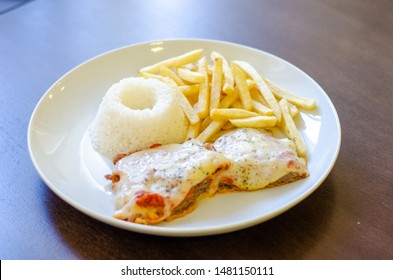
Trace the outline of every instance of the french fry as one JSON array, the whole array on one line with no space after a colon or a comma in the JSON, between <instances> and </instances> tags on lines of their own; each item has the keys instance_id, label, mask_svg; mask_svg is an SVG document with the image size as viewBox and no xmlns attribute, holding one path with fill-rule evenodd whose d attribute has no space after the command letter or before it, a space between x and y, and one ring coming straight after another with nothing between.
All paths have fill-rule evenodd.
<instances>
[{"instance_id":1,"label":"french fry","mask_svg":"<svg viewBox=\"0 0 393 280\"><path fill-rule=\"evenodd\" d=\"M209 141L211 137L219 131L227 122L228 121L212 121L199 135L197 138L199 140L203 142L205 142Z\"/></svg>"},{"instance_id":2,"label":"french fry","mask_svg":"<svg viewBox=\"0 0 393 280\"><path fill-rule=\"evenodd\" d=\"M254 88L250 89L250 94L252 99L260 103L266 107L270 109L269 106L260 92L258 88Z\"/></svg>"},{"instance_id":3,"label":"french fry","mask_svg":"<svg viewBox=\"0 0 393 280\"><path fill-rule=\"evenodd\" d=\"M255 82L258 88L271 109L272 109L277 119L277 123L280 124L281 120L281 110L279 105L276 99L271 91L269 87L255 68L248 63L243 61L235 61L233 62L237 65L251 77Z\"/></svg>"},{"instance_id":4,"label":"french fry","mask_svg":"<svg viewBox=\"0 0 393 280\"><path fill-rule=\"evenodd\" d=\"M242 109L230 108L226 108L228 109L214 109L210 112L210 116L213 121L219 121L233 119L246 118L255 116L259 116L259 114L254 112Z\"/></svg>"},{"instance_id":5,"label":"french fry","mask_svg":"<svg viewBox=\"0 0 393 280\"><path fill-rule=\"evenodd\" d=\"M275 96L277 96L279 99L286 98L288 101L297 106L305 109L310 110L314 109L316 106L316 102L314 99L298 96L280 87L268 79L267 78L263 78L266 83L269 87Z\"/></svg>"},{"instance_id":6,"label":"french fry","mask_svg":"<svg viewBox=\"0 0 393 280\"><path fill-rule=\"evenodd\" d=\"M223 92L227 94L230 94L234 92L234 76L229 64L222 54L214 51L211 53L211 60L213 61L217 58L221 58L223 63L222 65L224 78Z\"/></svg>"},{"instance_id":7,"label":"french fry","mask_svg":"<svg viewBox=\"0 0 393 280\"><path fill-rule=\"evenodd\" d=\"M257 87L256 83L254 83L256 82L250 79L247 79L247 81L246 79L247 85L249 89L250 90Z\"/></svg>"},{"instance_id":8,"label":"french fry","mask_svg":"<svg viewBox=\"0 0 393 280\"><path fill-rule=\"evenodd\" d=\"M197 123L198 121L199 123L199 118L198 116L189 102L173 80L167 77L164 77L164 81L173 89L176 95L177 100L179 104L182 108L189 121L192 125Z\"/></svg>"},{"instance_id":9,"label":"french fry","mask_svg":"<svg viewBox=\"0 0 393 280\"><path fill-rule=\"evenodd\" d=\"M201 119L200 131L204 131L210 124L212 121L210 117L211 116L207 116L207 117L202 120Z\"/></svg>"},{"instance_id":10,"label":"french fry","mask_svg":"<svg viewBox=\"0 0 393 280\"><path fill-rule=\"evenodd\" d=\"M228 130L236 128L232 123L228 122L222 127L222 130Z\"/></svg>"},{"instance_id":11,"label":"french fry","mask_svg":"<svg viewBox=\"0 0 393 280\"><path fill-rule=\"evenodd\" d=\"M197 61L200 57L203 51L203 49L198 49L183 54L178 56L172 57L149 66L144 67L140 69L140 72L146 72L154 74L159 72L161 67L164 66L168 68L173 68L188 64Z\"/></svg>"},{"instance_id":12,"label":"french fry","mask_svg":"<svg viewBox=\"0 0 393 280\"><path fill-rule=\"evenodd\" d=\"M200 125L200 121L197 122L189 125L188 128L186 136L186 140L196 138L199 134Z\"/></svg>"},{"instance_id":13,"label":"french fry","mask_svg":"<svg viewBox=\"0 0 393 280\"><path fill-rule=\"evenodd\" d=\"M238 119L229 119L230 122L237 127L261 128L268 127L274 127L277 123L277 118L274 116L255 116L251 117Z\"/></svg>"},{"instance_id":14,"label":"french fry","mask_svg":"<svg viewBox=\"0 0 393 280\"><path fill-rule=\"evenodd\" d=\"M160 69L160 74L165 77L168 77L175 81L178 86L180 86L185 85L185 84L181 78L175 73L171 70L165 66L162 66Z\"/></svg>"},{"instance_id":15,"label":"french fry","mask_svg":"<svg viewBox=\"0 0 393 280\"><path fill-rule=\"evenodd\" d=\"M224 61L220 58L216 58L214 61L214 65L212 77L212 82L210 96L210 110L215 109L213 108L218 108L220 102L222 83L222 61Z\"/></svg>"},{"instance_id":16,"label":"french fry","mask_svg":"<svg viewBox=\"0 0 393 280\"><path fill-rule=\"evenodd\" d=\"M262 115L270 116L274 114L272 110L261 103L255 100L252 100L252 102L253 110L258 113Z\"/></svg>"},{"instance_id":17,"label":"french fry","mask_svg":"<svg viewBox=\"0 0 393 280\"><path fill-rule=\"evenodd\" d=\"M186 97L193 96L194 96L198 95L200 86L199 84L195 84L191 85L186 85L178 86L178 87Z\"/></svg>"},{"instance_id":18,"label":"french fry","mask_svg":"<svg viewBox=\"0 0 393 280\"><path fill-rule=\"evenodd\" d=\"M241 101L245 110L251 110L253 106L248 86L247 87L246 77L245 73L235 64L231 64L231 68L233 72L235 81L236 81L236 85L239 91Z\"/></svg>"},{"instance_id":19,"label":"french fry","mask_svg":"<svg viewBox=\"0 0 393 280\"><path fill-rule=\"evenodd\" d=\"M159 80L165 82L164 77L160 75L148 73L146 72L141 72L140 75L141 76L146 79L151 78Z\"/></svg>"},{"instance_id":20,"label":"french fry","mask_svg":"<svg viewBox=\"0 0 393 280\"><path fill-rule=\"evenodd\" d=\"M280 100L279 105L282 111L283 119L283 123L284 131L288 138L294 142L296 146L297 152L300 157L305 157L307 152L305 144L301 136L299 131L296 126L291 116L289 111L288 102L286 98L284 98Z\"/></svg>"},{"instance_id":21,"label":"french fry","mask_svg":"<svg viewBox=\"0 0 393 280\"><path fill-rule=\"evenodd\" d=\"M193 83L203 83L205 80L205 78L201 73L193 71L183 68L177 68L177 75L183 80Z\"/></svg>"},{"instance_id":22,"label":"french fry","mask_svg":"<svg viewBox=\"0 0 393 280\"><path fill-rule=\"evenodd\" d=\"M185 95L186 98L192 107L195 108L197 105L198 100L197 95ZM194 108L195 114L197 114L197 109L195 110Z\"/></svg>"},{"instance_id":23,"label":"french fry","mask_svg":"<svg viewBox=\"0 0 393 280\"><path fill-rule=\"evenodd\" d=\"M189 63L181 67L187 69L191 71L197 71L197 66L193 63Z\"/></svg>"},{"instance_id":24,"label":"french fry","mask_svg":"<svg viewBox=\"0 0 393 280\"><path fill-rule=\"evenodd\" d=\"M209 76L212 76L213 72L213 65L209 64L207 66L207 72Z\"/></svg>"},{"instance_id":25,"label":"french fry","mask_svg":"<svg viewBox=\"0 0 393 280\"><path fill-rule=\"evenodd\" d=\"M219 108L228 108L232 106L238 99L239 98L239 94L238 90L235 89L234 93L230 95L226 95L221 101L219 105Z\"/></svg>"},{"instance_id":26,"label":"french fry","mask_svg":"<svg viewBox=\"0 0 393 280\"><path fill-rule=\"evenodd\" d=\"M262 115L274 115L273 111L269 108L268 109L268 105L261 94L260 93L258 89L253 87L250 91L252 98L253 110L258 113ZM299 112L298 108L294 105L292 103L288 102L291 115L294 118Z\"/></svg>"},{"instance_id":27,"label":"french fry","mask_svg":"<svg viewBox=\"0 0 393 280\"><path fill-rule=\"evenodd\" d=\"M231 106L232 108L243 109L244 109L242 102L240 100L236 100Z\"/></svg>"},{"instance_id":28,"label":"french fry","mask_svg":"<svg viewBox=\"0 0 393 280\"><path fill-rule=\"evenodd\" d=\"M199 86L198 108L198 115L200 119L206 118L209 114L210 95L209 90L209 80L208 76L207 67L206 57L202 57L198 62L198 69L199 73L205 77L204 82L202 82Z\"/></svg>"},{"instance_id":29,"label":"french fry","mask_svg":"<svg viewBox=\"0 0 393 280\"><path fill-rule=\"evenodd\" d=\"M295 118L299 113L299 108L298 110L297 106L293 105L292 103L288 102L289 111L292 118Z\"/></svg>"}]
</instances>

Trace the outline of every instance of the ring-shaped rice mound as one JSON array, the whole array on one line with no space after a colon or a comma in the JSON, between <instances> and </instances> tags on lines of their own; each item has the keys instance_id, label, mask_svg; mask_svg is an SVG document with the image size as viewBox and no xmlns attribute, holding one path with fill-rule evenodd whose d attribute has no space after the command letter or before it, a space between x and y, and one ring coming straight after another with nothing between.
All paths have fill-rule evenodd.
<instances>
[{"instance_id":1,"label":"ring-shaped rice mound","mask_svg":"<svg viewBox=\"0 0 393 280\"><path fill-rule=\"evenodd\" d=\"M188 124L183 111L176 99L175 93L168 85L155 79L147 79L139 77L130 77L122 80L111 87L104 97L100 105L94 120L89 129L89 133L92 144L95 150L113 160L119 154L125 154L144 149L156 144L182 143L185 139Z\"/></svg>"}]
</instances>

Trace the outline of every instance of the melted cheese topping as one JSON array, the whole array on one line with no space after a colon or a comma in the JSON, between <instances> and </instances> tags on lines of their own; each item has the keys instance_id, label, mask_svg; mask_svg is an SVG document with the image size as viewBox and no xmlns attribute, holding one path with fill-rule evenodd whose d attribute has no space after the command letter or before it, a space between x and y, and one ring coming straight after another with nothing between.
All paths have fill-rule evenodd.
<instances>
[{"instance_id":1,"label":"melted cheese topping","mask_svg":"<svg viewBox=\"0 0 393 280\"><path fill-rule=\"evenodd\" d=\"M229 185L234 185L243 190L254 190L262 188L278 180L291 173L300 177L306 177L308 174L305 160L297 156L292 142L287 139L279 139L259 130L246 128L244 129L238 129L232 132L227 133L216 140L214 147L232 162L231 166L225 173L222 180Z\"/></svg>"},{"instance_id":2,"label":"melted cheese topping","mask_svg":"<svg viewBox=\"0 0 393 280\"><path fill-rule=\"evenodd\" d=\"M214 150L206 149L204 144L195 140L191 140L181 144L172 144L158 147L137 152L125 157L117 162L112 174L118 176L119 180L113 184L115 192L115 205L117 210L114 215L116 218L123 219L139 223L146 223L151 224L164 220L170 216L172 210L182 202L187 196L192 188L203 181L211 175L212 180L218 169L225 168L230 164L229 160L219 153L215 152ZM213 194L216 190L210 190Z\"/></svg>"}]
</instances>

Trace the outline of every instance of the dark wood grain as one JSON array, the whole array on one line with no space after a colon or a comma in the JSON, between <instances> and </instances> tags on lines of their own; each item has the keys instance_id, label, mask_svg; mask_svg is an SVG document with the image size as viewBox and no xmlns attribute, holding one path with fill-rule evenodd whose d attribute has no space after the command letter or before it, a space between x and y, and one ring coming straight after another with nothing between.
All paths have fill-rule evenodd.
<instances>
[{"instance_id":1,"label":"dark wood grain","mask_svg":"<svg viewBox=\"0 0 393 280\"><path fill-rule=\"evenodd\" d=\"M392 146L393 114L393 2L388 0L322 0L238 1L232 0L210 1L193 0L172 2L160 1L65 1L37 0L0 15L0 183L0 259L393 259L393 151ZM53 194L39 177L29 158L26 141L28 122L35 105L52 83L65 73L82 62L108 50L130 44L166 38L202 38L223 40L247 45L270 52L295 64L315 79L326 91L337 109L342 127L342 146L337 162L331 173L317 191L291 210L265 223L236 232L214 236L191 238L173 238L144 235L117 229L97 221L79 212Z\"/></svg>"}]
</instances>

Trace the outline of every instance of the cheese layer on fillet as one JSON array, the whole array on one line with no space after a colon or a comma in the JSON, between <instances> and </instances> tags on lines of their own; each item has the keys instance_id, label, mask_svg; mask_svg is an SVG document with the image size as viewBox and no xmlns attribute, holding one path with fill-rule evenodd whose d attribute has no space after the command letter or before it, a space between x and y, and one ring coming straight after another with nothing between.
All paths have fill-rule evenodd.
<instances>
[{"instance_id":1,"label":"cheese layer on fillet","mask_svg":"<svg viewBox=\"0 0 393 280\"><path fill-rule=\"evenodd\" d=\"M278 139L261 130L246 128L235 130L224 135L217 139L214 145L215 149L227 158L231 160L231 167L223 174L221 180L224 187L220 186L220 191L253 190L260 189L269 186L280 185L303 178L308 176L308 173L305 160L297 156L293 143L287 139Z\"/></svg>"},{"instance_id":2,"label":"cheese layer on fillet","mask_svg":"<svg viewBox=\"0 0 393 280\"><path fill-rule=\"evenodd\" d=\"M194 209L194 205L200 197L211 196L217 191L220 171L228 168L230 161L207 144L202 143L196 140L189 140L182 144L169 144L133 153L119 160L116 164L112 174L107 176L113 182L112 186L115 192L115 203L116 211L114 215L117 218L143 224L154 224L164 220L170 220L173 212L176 217L181 216Z\"/></svg>"}]
</instances>

